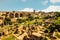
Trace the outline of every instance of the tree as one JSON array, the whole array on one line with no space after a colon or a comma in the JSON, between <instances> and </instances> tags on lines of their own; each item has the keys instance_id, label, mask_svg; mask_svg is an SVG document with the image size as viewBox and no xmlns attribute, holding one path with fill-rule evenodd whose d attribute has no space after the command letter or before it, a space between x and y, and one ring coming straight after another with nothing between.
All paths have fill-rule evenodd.
<instances>
[{"instance_id":1,"label":"tree","mask_svg":"<svg viewBox=\"0 0 60 40\"><path fill-rule=\"evenodd\" d=\"M53 20L53 23L57 25L60 25L60 17L57 17L57 20Z\"/></svg>"},{"instance_id":2,"label":"tree","mask_svg":"<svg viewBox=\"0 0 60 40\"><path fill-rule=\"evenodd\" d=\"M60 17L60 12L55 12L55 16Z\"/></svg>"},{"instance_id":3,"label":"tree","mask_svg":"<svg viewBox=\"0 0 60 40\"><path fill-rule=\"evenodd\" d=\"M5 18L4 23L4 25L10 24L11 22L10 18Z\"/></svg>"},{"instance_id":4,"label":"tree","mask_svg":"<svg viewBox=\"0 0 60 40\"><path fill-rule=\"evenodd\" d=\"M44 19L47 19L52 17L48 15L49 16L45 16Z\"/></svg>"},{"instance_id":5,"label":"tree","mask_svg":"<svg viewBox=\"0 0 60 40\"><path fill-rule=\"evenodd\" d=\"M49 27L43 32L48 33L53 33L55 30L55 26L53 25L49 25L51 26L47 26Z\"/></svg>"},{"instance_id":6,"label":"tree","mask_svg":"<svg viewBox=\"0 0 60 40\"><path fill-rule=\"evenodd\" d=\"M20 23L25 22L27 20L25 19L17 19L17 22Z\"/></svg>"},{"instance_id":7,"label":"tree","mask_svg":"<svg viewBox=\"0 0 60 40\"><path fill-rule=\"evenodd\" d=\"M32 16L30 16L25 20L30 21L34 20L34 17Z\"/></svg>"}]
</instances>

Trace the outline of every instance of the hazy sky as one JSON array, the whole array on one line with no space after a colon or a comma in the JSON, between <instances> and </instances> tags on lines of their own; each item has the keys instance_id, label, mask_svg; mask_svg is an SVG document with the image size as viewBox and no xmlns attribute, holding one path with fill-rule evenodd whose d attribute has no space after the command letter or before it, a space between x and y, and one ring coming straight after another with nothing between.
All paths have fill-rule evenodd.
<instances>
[{"instance_id":1,"label":"hazy sky","mask_svg":"<svg viewBox=\"0 0 60 40\"><path fill-rule=\"evenodd\" d=\"M60 6L60 0L0 0L0 10L19 10L27 8L31 8L37 10L41 10L46 9L50 6Z\"/></svg>"}]
</instances>

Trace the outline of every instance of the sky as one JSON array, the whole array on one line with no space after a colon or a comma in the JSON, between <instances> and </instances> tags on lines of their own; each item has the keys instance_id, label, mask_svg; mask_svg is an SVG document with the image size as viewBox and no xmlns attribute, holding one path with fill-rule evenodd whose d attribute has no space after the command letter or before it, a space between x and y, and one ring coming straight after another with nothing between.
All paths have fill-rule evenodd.
<instances>
[{"instance_id":1,"label":"sky","mask_svg":"<svg viewBox=\"0 0 60 40\"><path fill-rule=\"evenodd\" d=\"M0 0L0 11L15 11L13 10L17 11L15 10L24 11L31 11L35 10L40 11L40 10L45 11L60 11L60 0Z\"/></svg>"}]
</instances>

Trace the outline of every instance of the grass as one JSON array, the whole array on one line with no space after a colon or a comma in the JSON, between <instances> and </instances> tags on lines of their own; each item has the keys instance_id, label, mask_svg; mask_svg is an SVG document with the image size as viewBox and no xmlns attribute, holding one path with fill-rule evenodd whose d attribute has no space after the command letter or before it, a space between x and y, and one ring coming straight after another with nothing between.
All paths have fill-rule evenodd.
<instances>
[{"instance_id":1,"label":"grass","mask_svg":"<svg viewBox=\"0 0 60 40\"><path fill-rule=\"evenodd\" d=\"M59 38L60 38L60 34L55 35Z\"/></svg>"},{"instance_id":2,"label":"grass","mask_svg":"<svg viewBox=\"0 0 60 40\"><path fill-rule=\"evenodd\" d=\"M5 40L15 40L16 38L12 35L7 36L9 37L2 39Z\"/></svg>"}]
</instances>

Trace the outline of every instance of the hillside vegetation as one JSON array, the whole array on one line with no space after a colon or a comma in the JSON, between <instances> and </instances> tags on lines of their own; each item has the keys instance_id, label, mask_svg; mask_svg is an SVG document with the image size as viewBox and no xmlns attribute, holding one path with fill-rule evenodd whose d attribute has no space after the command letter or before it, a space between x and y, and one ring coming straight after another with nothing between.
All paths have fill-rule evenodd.
<instances>
[{"instance_id":1,"label":"hillside vegetation","mask_svg":"<svg viewBox=\"0 0 60 40\"><path fill-rule=\"evenodd\" d=\"M1 23L0 26L0 40L60 40L60 12L52 12L46 13L42 12L44 13L30 13L32 14L27 13L27 17L25 17L27 18L23 17L22 13L20 17L22 18L18 18L18 15L17 17L18 14L16 14L16 18L17 16L16 21L15 20L15 18L13 21L14 21L16 22L13 22L12 21L12 20L13 18L7 17L7 14L2 14L0 17L3 16L5 16L5 19L3 20L0 19L0 20L4 22L2 23L0 22ZM23 12L23 14L24 14L24 13ZM40 16L40 14L41 14L41 15Z\"/></svg>"}]
</instances>

